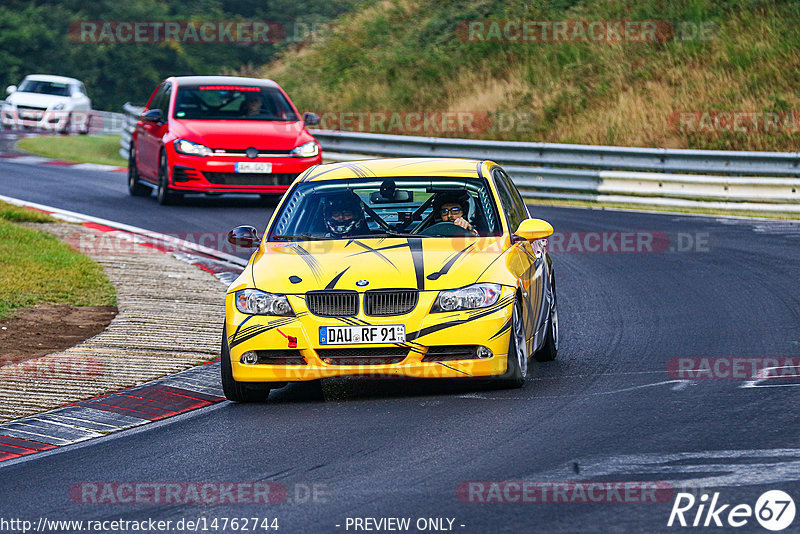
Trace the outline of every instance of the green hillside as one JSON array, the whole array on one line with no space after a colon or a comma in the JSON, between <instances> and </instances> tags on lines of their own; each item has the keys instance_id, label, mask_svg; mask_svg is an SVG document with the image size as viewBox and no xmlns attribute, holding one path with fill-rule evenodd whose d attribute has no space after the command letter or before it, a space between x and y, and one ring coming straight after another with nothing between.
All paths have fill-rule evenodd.
<instances>
[{"instance_id":1,"label":"green hillside","mask_svg":"<svg viewBox=\"0 0 800 534\"><path fill-rule=\"evenodd\" d=\"M477 118L473 131L465 133L455 126L433 135L556 142L671 147L768 150L797 150L800 134L800 42L800 4L793 2L685 0L601 0L534 2L490 0L433 1L429 0L384 0L341 16L331 31L286 52L259 71L263 76L279 80L301 109L326 114L328 126L393 133L422 133L415 119L407 123L408 112L452 113L455 125L464 113ZM570 34L547 42L525 40L508 41L484 22L482 33L469 33L471 21L569 21L570 31L594 21L625 21L652 22L656 27L655 39L583 40Z\"/></svg>"}]
</instances>

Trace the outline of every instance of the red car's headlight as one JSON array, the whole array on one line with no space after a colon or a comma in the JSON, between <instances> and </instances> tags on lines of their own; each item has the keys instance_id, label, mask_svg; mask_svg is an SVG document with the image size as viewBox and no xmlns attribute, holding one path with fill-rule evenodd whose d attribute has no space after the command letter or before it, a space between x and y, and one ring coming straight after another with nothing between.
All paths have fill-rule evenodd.
<instances>
[{"instance_id":1,"label":"red car's headlight","mask_svg":"<svg viewBox=\"0 0 800 534\"><path fill-rule=\"evenodd\" d=\"M174 140L174 147L177 152L182 154L198 156L208 156L213 155L213 151L208 147L204 145L183 139Z\"/></svg>"}]
</instances>

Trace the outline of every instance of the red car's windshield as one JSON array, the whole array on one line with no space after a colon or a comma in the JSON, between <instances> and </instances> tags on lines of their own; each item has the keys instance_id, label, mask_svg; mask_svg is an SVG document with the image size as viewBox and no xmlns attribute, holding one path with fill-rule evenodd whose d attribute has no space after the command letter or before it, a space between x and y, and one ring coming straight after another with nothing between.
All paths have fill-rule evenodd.
<instances>
[{"instance_id":1,"label":"red car's windshield","mask_svg":"<svg viewBox=\"0 0 800 534\"><path fill-rule=\"evenodd\" d=\"M281 91L274 87L213 85L192 85L190 86L180 86L178 90L173 117L178 119L227 120L298 121L299 118Z\"/></svg>"}]
</instances>

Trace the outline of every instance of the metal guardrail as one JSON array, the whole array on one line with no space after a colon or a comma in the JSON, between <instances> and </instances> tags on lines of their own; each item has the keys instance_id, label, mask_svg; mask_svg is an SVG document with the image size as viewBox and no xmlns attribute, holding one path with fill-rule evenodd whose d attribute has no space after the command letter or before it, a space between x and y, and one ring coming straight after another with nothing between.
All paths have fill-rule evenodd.
<instances>
[{"instance_id":1,"label":"metal guardrail","mask_svg":"<svg viewBox=\"0 0 800 534\"><path fill-rule=\"evenodd\" d=\"M323 130L314 130L314 135L326 150L346 153L350 152L395 157L455 157L473 159L489 159L507 164L597 168L602 169L718 174L753 174L800 177L800 153L758 152L645 148L547 143L490 141L467 139L426 137Z\"/></svg>"},{"instance_id":2,"label":"metal guardrail","mask_svg":"<svg viewBox=\"0 0 800 534\"><path fill-rule=\"evenodd\" d=\"M501 163L525 197L532 198L597 201L644 205L800 213L800 153L759 152L641 148L543 143L490 141L335 131L315 129L312 133L322 146L326 161L349 161L379 157L456 157L481 160L488 159ZM126 113L126 122L122 133L120 155L127 160L132 130L143 108L126 103L123 107Z\"/></svg>"},{"instance_id":3,"label":"metal guardrail","mask_svg":"<svg viewBox=\"0 0 800 534\"><path fill-rule=\"evenodd\" d=\"M120 143L121 147L119 151L120 155L127 161L129 158L129 149L131 142L131 134L134 129L139 116L144 108L132 105L132 104L128 102L123 105L123 109L125 113L125 118L122 130Z\"/></svg>"},{"instance_id":4,"label":"metal guardrail","mask_svg":"<svg viewBox=\"0 0 800 534\"><path fill-rule=\"evenodd\" d=\"M345 161L375 157L458 157L472 159L489 159L502 164L525 197L614 202L645 205L783 212L800 212L800 153L756 152L645 148L522 142L509 142L410 136L322 130L312 130L314 135L323 146L325 159Z\"/></svg>"}]
</instances>

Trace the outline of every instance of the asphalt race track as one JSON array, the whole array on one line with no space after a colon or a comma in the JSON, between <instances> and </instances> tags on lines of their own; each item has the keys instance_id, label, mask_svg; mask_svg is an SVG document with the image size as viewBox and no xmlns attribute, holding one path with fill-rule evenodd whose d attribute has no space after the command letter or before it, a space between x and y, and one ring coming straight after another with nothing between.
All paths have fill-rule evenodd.
<instances>
[{"instance_id":1,"label":"asphalt race track","mask_svg":"<svg viewBox=\"0 0 800 534\"><path fill-rule=\"evenodd\" d=\"M800 426L797 413L800 379L760 380L731 376L734 359L800 358L800 223L557 208L533 207L533 215L549 220L564 237L553 256L557 273L561 343L558 361L532 365L523 390L495 391L482 384L405 381L338 380L320 384L291 385L273 393L265 405L239 405L226 402L147 426L0 465L0 518L81 520L189 520L223 518L278 518L280 532L356 532L354 518L411 518L410 532L451 530L457 532L629 532L710 531L766 532L752 516L744 527L666 527L676 494L684 485L697 495L718 493L719 504L754 506L761 493L775 489L800 496ZM101 217L166 233L223 232L238 224L265 225L270 209L244 197L198 198L176 207L159 207L155 200L128 197L123 173L83 172L0 161L0 194ZM279 504L86 504L74 493L82 482L172 483L203 482L261 483L267 480L282 485L287 495ZM657 502L621 502L613 497L588 503L573 491L538 502L473 502L492 493L457 493L459 488L489 488L491 481L581 482L615 481L656 482L672 490ZM708 379L672 374L678 358L725 358ZM646 244L626 253L621 232L638 232ZM506 491L499 500L512 500L517 493ZM697 505L685 517L693 522ZM441 526L427 518L445 518Z\"/></svg>"}]
</instances>

